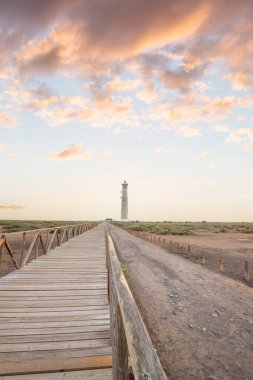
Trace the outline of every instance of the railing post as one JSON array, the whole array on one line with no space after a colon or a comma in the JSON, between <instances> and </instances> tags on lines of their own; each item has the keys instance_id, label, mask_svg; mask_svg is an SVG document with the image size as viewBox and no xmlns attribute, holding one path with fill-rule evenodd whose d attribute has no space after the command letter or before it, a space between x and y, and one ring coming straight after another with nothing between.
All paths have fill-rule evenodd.
<instances>
[{"instance_id":1,"label":"railing post","mask_svg":"<svg viewBox=\"0 0 253 380\"><path fill-rule=\"evenodd\" d=\"M45 249L47 253L48 247L49 233L49 229L47 229L46 236Z\"/></svg>"},{"instance_id":2,"label":"railing post","mask_svg":"<svg viewBox=\"0 0 253 380\"><path fill-rule=\"evenodd\" d=\"M113 368L113 375L114 375L113 379L116 380L128 380L128 352L126 338L120 309L118 300L117 300L115 308L115 355L116 355L114 363L115 363L115 368Z\"/></svg>"},{"instance_id":3,"label":"railing post","mask_svg":"<svg viewBox=\"0 0 253 380\"><path fill-rule=\"evenodd\" d=\"M1 265L3 251L4 239L3 235L0 240L0 267Z\"/></svg>"},{"instance_id":4,"label":"railing post","mask_svg":"<svg viewBox=\"0 0 253 380\"><path fill-rule=\"evenodd\" d=\"M35 255L35 259L37 259L39 252L40 237L40 233L38 233L38 235L36 245Z\"/></svg>"},{"instance_id":5,"label":"railing post","mask_svg":"<svg viewBox=\"0 0 253 380\"><path fill-rule=\"evenodd\" d=\"M22 247L21 251L20 264L20 268L22 263L25 250L26 236L26 232L23 232L22 237Z\"/></svg>"}]
</instances>

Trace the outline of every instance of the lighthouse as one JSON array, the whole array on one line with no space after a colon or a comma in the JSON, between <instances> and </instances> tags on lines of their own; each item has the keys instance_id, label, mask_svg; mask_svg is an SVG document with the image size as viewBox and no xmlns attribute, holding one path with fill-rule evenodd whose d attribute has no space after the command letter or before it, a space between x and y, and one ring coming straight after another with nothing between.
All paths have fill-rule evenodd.
<instances>
[{"instance_id":1,"label":"lighthouse","mask_svg":"<svg viewBox=\"0 0 253 380\"><path fill-rule=\"evenodd\" d=\"M128 219L128 185L126 181L126 180L122 183L122 187L121 208L121 220L125 221L126 220Z\"/></svg>"}]
</instances>

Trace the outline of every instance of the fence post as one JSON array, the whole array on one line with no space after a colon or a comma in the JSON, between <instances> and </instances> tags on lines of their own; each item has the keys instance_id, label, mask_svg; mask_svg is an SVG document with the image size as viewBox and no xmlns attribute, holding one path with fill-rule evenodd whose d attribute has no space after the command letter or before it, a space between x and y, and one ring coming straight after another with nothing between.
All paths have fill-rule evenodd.
<instances>
[{"instance_id":1,"label":"fence post","mask_svg":"<svg viewBox=\"0 0 253 380\"><path fill-rule=\"evenodd\" d=\"M191 248L189 244L188 246L188 256L191 260L192 255Z\"/></svg>"},{"instance_id":2,"label":"fence post","mask_svg":"<svg viewBox=\"0 0 253 380\"><path fill-rule=\"evenodd\" d=\"M205 265L206 263L206 259L205 254L203 248L202 251L202 264Z\"/></svg>"},{"instance_id":3,"label":"fence post","mask_svg":"<svg viewBox=\"0 0 253 380\"><path fill-rule=\"evenodd\" d=\"M219 270L222 272L224 272L224 257L221 253L220 258L220 263Z\"/></svg>"},{"instance_id":4,"label":"fence post","mask_svg":"<svg viewBox=\"0 0 253 380\"><path fill-rule=\"evenodd\" d=\"M247 261L249 260L245 261L244 276L247 282L248 281L250 280L250 274L249 265L249 261Z\"/></svg>"},{"instance_id":5,"label":"fence post","mask_svg":"<svg viewBox=\"0 0 253 380\"><path fill-rule=\"evenodd\" d=\"M172 247L173 243L171 239L170 244L170 251L172 254Z\"/></svg>"}]
</instances>

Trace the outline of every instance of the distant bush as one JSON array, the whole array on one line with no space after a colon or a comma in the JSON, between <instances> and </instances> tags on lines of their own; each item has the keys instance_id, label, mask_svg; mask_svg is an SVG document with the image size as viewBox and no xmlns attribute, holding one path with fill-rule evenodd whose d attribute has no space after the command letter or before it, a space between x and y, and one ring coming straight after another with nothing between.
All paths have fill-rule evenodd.
<instances>
[{"instance_id":1,"label":"distant bush","mask_svg":"<svg viewBox=\"0 0 253 380\"><path fill-rule=\"evenodd\" d=\"M203 222L192 222L188 221L182 222L172 222L168 221L158 222L139 222L125 222L124 223L118 222L116 224L130 230L142 232L146 232L163 235L191 235L197 232L207 232L218 233L237 232L248 233L253 234L253 223L218 223L202 221Z\"/></svg>"}]
</instances>

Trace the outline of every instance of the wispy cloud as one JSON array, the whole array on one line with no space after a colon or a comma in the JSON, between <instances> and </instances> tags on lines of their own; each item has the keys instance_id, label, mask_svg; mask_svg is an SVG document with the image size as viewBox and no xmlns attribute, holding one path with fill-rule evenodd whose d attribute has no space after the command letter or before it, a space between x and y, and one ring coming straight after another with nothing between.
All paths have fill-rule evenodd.
<instances>
[{"instance_id":1,"label":"wispy cloud","mask_svg":"<svg viewBox=\"0 0 253 380\"><path fill-rule=\"evenodd\" d=\"M49 160L67 160L71 159L86 160L90 159L92 155L92 152L85 152L83 149L84 144L82 143L78 144L76 144L71 146L70 148L66 149L61 152L54 154L47 155L45 158Z\"/></svg>"},{"instance_id":2,"label":"wispy cloud","mask_svg":"<svg viewBox=\"0 0 253 380\"><path fill-rule=\"evenodd\" d=\"M104 158L105 157L111 157L113 155L113 151L111 149L107 149L103 151Z\"/></svg>"},{"instance_id":3,"label":"wispy cloud","mask_svg":"<svg viewBox=\"0 0 253 380\"><path fill-rule=\"evenodd\" d=\"M0 128L9 128L11 129L16 127L16 120L14 116L14 115L9 112L0 112Z\"/></svg>"},{"instance_id":4,"label":"wispy cloud","mask_svg":"<svg viewBox=\"0 0 253 380\"><path fill-rule=\"evenodd\" d=\"M13 204L15 205L0 205L0 209L1 209L5 210L3 209L9 210L7 209L12 210L20 210L25 208L26 207L21 205L17 205Z\"/></svg>"},{"instance_id":5,"label":"wispy cloud","mask_svg":"<svg viewBox=\"0 0 253 380\"><path fill-rule=\"evenodd\" d=\"M219 124L214 126L214 130L221 133L226 132L230 131L229 130L229 127L227 125L223 124Z\"/></svg>"},{"instance_id":6,"label":"wispy cloud","mask_svg":"<svg viewBox=\"0 0 253 380\"><path fill-rule=\"evenodd\" d=\"M180 127L177 131L177 133L185 137L186 138L194 138L199 136L203 133L201 133L201 129L198 127Z\"/></svg>"}]
</instances>

